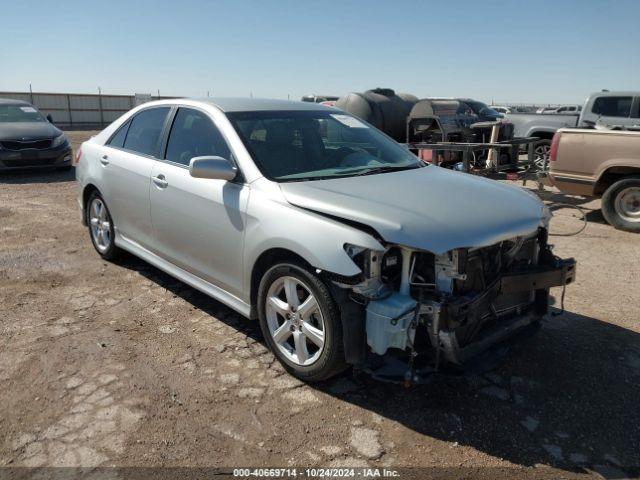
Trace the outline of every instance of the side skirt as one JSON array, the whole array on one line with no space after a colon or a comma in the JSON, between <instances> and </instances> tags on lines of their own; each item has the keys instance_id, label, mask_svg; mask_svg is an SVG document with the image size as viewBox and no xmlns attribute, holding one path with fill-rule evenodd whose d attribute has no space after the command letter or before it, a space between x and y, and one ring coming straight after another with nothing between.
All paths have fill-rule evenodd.
<instances>
[{"instance_id":1,"label":"side skirt","mask_svg":"<svg viewBox=\"0 0 640 480\"><path fill-rule=\"evenodd\" d=\"M226 305L246 317L250 318L251 309L249 304L224 290L184 270L165 260L133 241L124 237L120 234L116 233L115 244L119 247L140 258L170 275Z\"/></svg>"}]
</instances>

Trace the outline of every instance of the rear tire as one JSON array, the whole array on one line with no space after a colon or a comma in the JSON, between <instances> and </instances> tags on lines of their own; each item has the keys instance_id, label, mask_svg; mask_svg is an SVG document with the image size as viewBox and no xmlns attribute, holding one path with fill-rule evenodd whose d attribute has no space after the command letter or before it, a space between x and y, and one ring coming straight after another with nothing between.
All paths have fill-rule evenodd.
<instances>
[{"instance_id":1,"label":"rear tire","mask_svg":"<svg viewBox=\"0 0 640 480\"><path fill-rule=\"evenodd\" d=\"M621 179L611 185L604 193L602 197L602 212L604 217L609 224L618 229L636 233L640 233L640 177L633 176Z\"/></svg>"},{"instance_id":2,"label":"rear tire","mask_svg":"<svg viewBox=\"0 0 640 480\"><path fill-rule=\"evenodd\" d=\"M339 310L326 285L315 275L305 268L295 264L283 263L270 268L261 279L258 292L257 305L260 325L267 345L288 372L306 382L318 382L332 377L346 368L343 343L342 326Z\"/></svg>"},{"instance_id":3,"label":"rear tire","mask_svg":"<svg viewBox=\"0 0 640 480\"><path fill-rule=\"evenodd\" d=\"M113 260L118 257L121 252L119 248L115 245L115 230L113 220L106 204L104 200L98 191L93 191L87 202L85 212L90 238L95 249L104 260Z\"/></svg>"}]
</instances>

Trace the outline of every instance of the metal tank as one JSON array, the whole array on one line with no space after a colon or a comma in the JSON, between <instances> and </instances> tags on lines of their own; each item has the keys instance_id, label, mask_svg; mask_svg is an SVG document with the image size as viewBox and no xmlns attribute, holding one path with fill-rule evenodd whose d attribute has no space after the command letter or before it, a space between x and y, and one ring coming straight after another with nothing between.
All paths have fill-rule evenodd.
<instances>
[{"instance_id":1,"label":"metal tank","mask_svg":"<svg viewBox=\"0 0 640 480\"><path fill-rule=\"evenodd\" d=\"M339 108L371 124L399 142L406 142L406 123L409 113L414 105L418 102L418 98L410 94L402 93L396 94L394 90L387 88L377 88L360 93L350 93L342 97L335 103L335 107Z\"/></svg>"}]
</instances>

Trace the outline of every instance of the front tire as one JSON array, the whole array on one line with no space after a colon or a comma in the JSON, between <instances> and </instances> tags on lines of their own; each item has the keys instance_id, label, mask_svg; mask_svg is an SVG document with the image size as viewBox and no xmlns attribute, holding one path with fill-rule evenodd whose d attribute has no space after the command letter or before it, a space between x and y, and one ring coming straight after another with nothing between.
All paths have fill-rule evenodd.
<instances>
[{"instance_id":1,"label":"front tire","mask_svg":"<svg viewBox=\"0 0 640 480\"><path fill-rule=\"evenodd\" d=\"M282 263L271 268L262 277L258 292L258 310L260 325L267 344L271 350L288 372L304 381L315 382L330 378L346 368L343 345L342 327L339 311L326 285L315 275L305 268L294 264Z\"/></svg>"},{"instance_id":2,"label":"front tire","mask_svg":"<svg viewBox=\"0 0 640 480\"><path fill-rule=\"evenodd\" d=\"M120 250L115 244L115 230L113 220L104 200L98 191L94 191L90 196L87 203L86 214L86 219L91 240L95 249L104 260L113 260L119 255Z\"/></svg>"},{"instance_id":3,"label":"front tire","mask_svg":"<svg viewBox=\"0 0 640 480\"><path fill-rule=\"evenodd\" d=\"M602 199L602 209L603 215L607 222L617 229L638 233L640 233L640 177L628 177L617 181L610 186L604 193Z\"/></svg>"}]
</instances>

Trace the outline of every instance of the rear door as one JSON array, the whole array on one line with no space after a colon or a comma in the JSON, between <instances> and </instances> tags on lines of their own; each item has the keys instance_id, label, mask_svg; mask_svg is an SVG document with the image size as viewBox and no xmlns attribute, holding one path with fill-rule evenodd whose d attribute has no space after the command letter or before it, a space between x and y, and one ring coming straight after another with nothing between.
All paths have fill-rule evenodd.
<instances>
[{"instance_id":1,"label":"rear door","mask_svg":"<svg viewBox=\"0 0 640 480\"><path fill-rule=\"evenodd\" d=\"M632 125L636 126L640 126L640 96L636 96L634 99L634 104L632 107Z\"/></svg>"},{"instance_id":2,"label":"rear door","mask_svg":"<svg viewBox=\"0 0 640 480\"><path fill-rule=\"evenodd\" d=\"M148 249L151 247L153 236L152 232L149 201L150 179L152 168L159 151L163 129L171 107L152 107L139 112L116 132L108 142L100 159L103 171L103 193L118 232L122 236L139 244Z\"/></svg>"},{"instance_id":3,"label":"rear door","mask_svg":"<svg viewBox=\"0 0 640 480\"><path fill-rule=\"evenodd\" d=\"M179 107L173 119L162 158L153 165L150 198L155 248L162 257L181 268L235 295L240 295L242 288L242 254L245 224L244 214L250 189L241 180L229 182L222 180L194 178L190 176L188 167L191 159L197 156L218 156L232 160L231 152L225 139L206 112L190 107Z\"/></svg>"}]
</instances>

